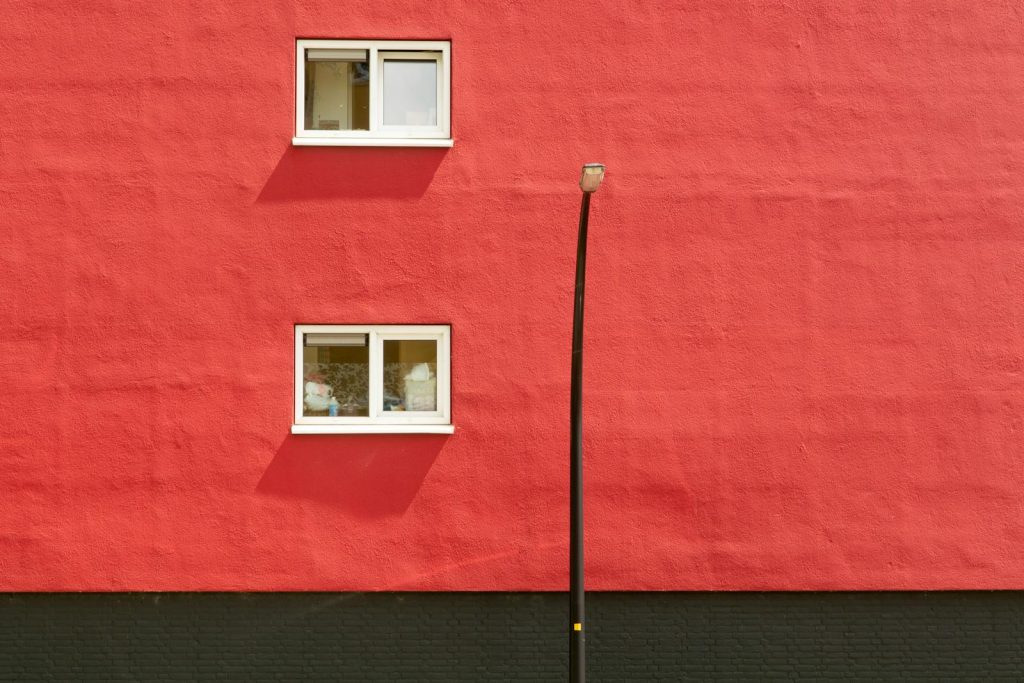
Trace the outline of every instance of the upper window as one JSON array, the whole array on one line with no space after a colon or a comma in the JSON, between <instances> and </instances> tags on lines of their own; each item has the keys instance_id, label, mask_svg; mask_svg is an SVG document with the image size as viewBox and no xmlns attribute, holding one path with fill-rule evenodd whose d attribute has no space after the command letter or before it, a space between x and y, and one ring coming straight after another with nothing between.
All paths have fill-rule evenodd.
<instances>
[{"instance_id":1,"label":"upper window","mask_svg":"<svg viewBox=\"0 0 1024 683\"><path fill-rule=\"evenodd\" d=\"M429 146L451 146L450 125L450 43L446 41L396 41L298 40L296 64L296 133L292 143L299 145Z\"/></svg>"},{"instance_id":2,"label":"upper window","mask_svg":"<svg viewBox=\"0 0 1024 683\"><path fill-rule=\"evenodd\" d=\"M405 432L451 433L450 404L450 327L446 325L416 326L377 325L296 325L295 330L296 358L295 415L292 433L348 433Z\"/></svg>"}]
</instances>

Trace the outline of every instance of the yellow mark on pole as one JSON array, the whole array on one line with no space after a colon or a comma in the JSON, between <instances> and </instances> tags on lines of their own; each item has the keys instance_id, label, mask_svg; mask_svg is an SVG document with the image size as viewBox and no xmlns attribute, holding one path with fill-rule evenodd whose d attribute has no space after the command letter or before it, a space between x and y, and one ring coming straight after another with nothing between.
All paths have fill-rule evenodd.
<instances>
[{"instance_id":1,"label":"yellow mark on pole","mask_svg":"<svg viewBox=\"0 0 1024 683\"><path fill-rule=\"evenodd\" d=\"M576 631L582 631L582 624L580 623L574 623L573 626L573 630Z\"/></svg>"}]
</instances>

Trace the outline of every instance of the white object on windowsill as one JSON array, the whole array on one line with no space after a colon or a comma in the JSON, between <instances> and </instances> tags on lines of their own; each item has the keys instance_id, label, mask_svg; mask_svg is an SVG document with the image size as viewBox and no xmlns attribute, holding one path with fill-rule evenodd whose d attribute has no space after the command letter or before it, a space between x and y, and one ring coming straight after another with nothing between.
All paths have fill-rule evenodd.
<instances>
[{"instance_id":1,"label":"white object on windowsill","mask_svg":"<svg viewBox=\"0 0 1024 683\"><path fill-rule=\"evenodd\" d=\"M310 381L305 384L305 392L304 403L309 410L316 411L326 411L333 399L333 389L328 385Z\"/></svg>"},{"instance_id":2,"label":"white object on windowsill","mask_svg":"<svg viewBox=\"0 0 1024 683\"><path fill-rule=\"evenodd\" d=\"M436 411L436 379L432 374L427 363L418 363L404 379L404 406L406 411Z\"/></svg>"}]
</instances>

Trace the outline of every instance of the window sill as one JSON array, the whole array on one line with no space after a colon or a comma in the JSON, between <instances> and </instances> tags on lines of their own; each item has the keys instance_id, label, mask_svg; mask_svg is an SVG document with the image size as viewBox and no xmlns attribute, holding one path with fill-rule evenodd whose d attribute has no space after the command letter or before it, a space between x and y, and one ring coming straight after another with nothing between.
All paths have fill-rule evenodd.
<instances>
[{"instance_id":1,"label":"window sill","mask_svg":"<svg viewBox=\"0 0 1024 683\"><path fill-rule=\"evenodd\" d=\"M441 138L328 138L306 137L292 137L293 146L348 146L371 147L426 147L449 148L453 146L453 140Z\"/></svg>"},{"instance_id":2,"label":"window sill","mask_svg":"<svg viewBox=\"0 0 1024 683\"><path fill-rule=\"evenodd\" d=\"M398 424L293 424L291 428L291 434L454 434L454 426L438 424L434 425Z\"/></svg>"}]
</instances>

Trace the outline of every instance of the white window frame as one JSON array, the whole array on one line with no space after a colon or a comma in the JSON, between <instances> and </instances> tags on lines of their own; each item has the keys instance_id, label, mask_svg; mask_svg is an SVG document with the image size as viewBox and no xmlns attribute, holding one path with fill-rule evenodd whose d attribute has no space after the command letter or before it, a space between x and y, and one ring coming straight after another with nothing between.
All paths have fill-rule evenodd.
<instances>
[{"instance_id":1,"label":"white window frame","mask_svg":"<svg viewBox=\"0 0 1024 683\"><path fill-rule=\"evenodd\" d=\"M336 146L406 146L451 147L451 57L450 41L391 41L298 39L296 43L296 82L295 135L292 140L293 145ZM355 49L368 51L370 131L334 130L305 130L305 51L309 49ZM434 60L438 62L437 97L438 106L436 126L383 126L383 63L385 59Z\"/></svg>"},{"instance_id":2,"label":"white window frame","mask_svg":"<svg viewBox=\"0 0 1024 683\"><path fill-rule=\"evenodd\" d=\"M293 434L398 433L431 433L450 434L454 432L451 419L450 325L295 325L295 365ZM303 359L304 337L306 333L368 334L369 354L369 416L304 416L304 390ZM383 411L383 343L389 340L432 340L437 342L437 411Z\"/></svg>"}]
</instances>

